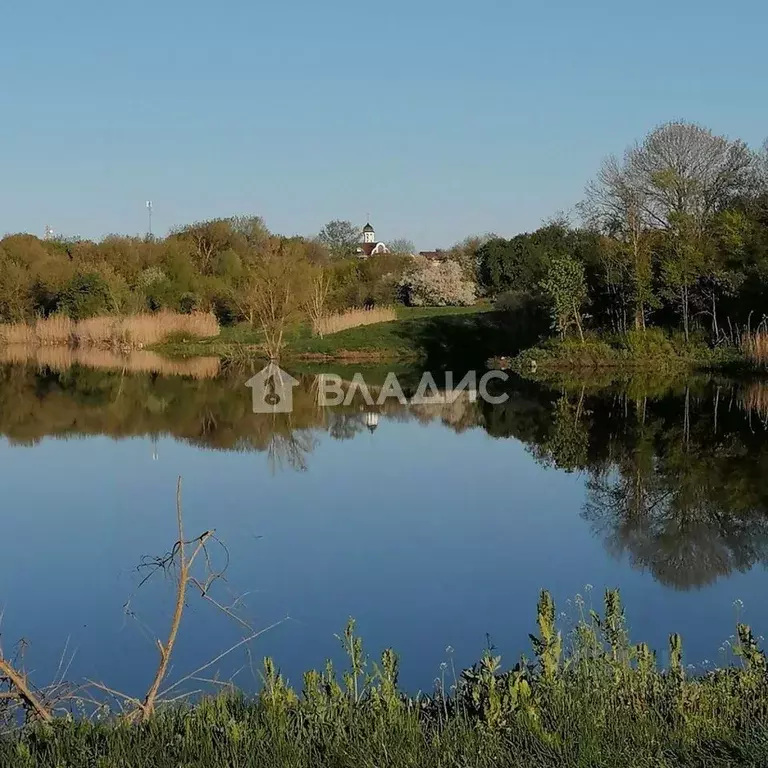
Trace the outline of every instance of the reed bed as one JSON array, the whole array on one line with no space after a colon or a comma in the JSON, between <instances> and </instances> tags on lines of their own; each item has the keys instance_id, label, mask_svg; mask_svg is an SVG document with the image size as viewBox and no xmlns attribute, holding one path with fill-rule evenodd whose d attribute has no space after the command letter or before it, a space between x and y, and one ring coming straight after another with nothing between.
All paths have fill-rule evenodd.
<instances>
[{"instance_id":1,"label":"reed bed","mask_svg":"<svg viewBox=\"0 0 768 768\"><path fill-rule=\"evenodd\" d=\"M393 321L397 319L396 309L389 307L369 309L361 308L353 309L342 313L338 313L323 317L313 323L313 331L320 336L330 335L348 329L356 327Z\"/></svg>"},{"instance_id":2,"label":"reed bed","mask_svg":"<svg viewBox=\"0 0 768 768\"><path fill-rule=\"evenodd\" d=\"M51 346L61 345L77 347L100 346L116 346L138 348L158 343L175 334L192 337L213 337L219 334L220 328L217 320L213 314L207 313L184 314L167 311L126 316L97 316L76 322L64 315L54 315L36 320L34 324L17 323L13 324L0 324L0 342L10 345Z\"/></svg>"},{"instance_id":3,"label":"reed bed","mask_svg":"<svg viewBox=\"0 0 768 768\"><path fill-rule=\"evenodd\" d=\"M214 378L220 374L220 360L216 357L197 357L185 359L171 359L149 350L130 350L124 353L110 349L94 347L46 346L38 346L13 344L0 347L0 363L11 363L32 364L41 369L49 369L56 372L65 372L75 365L79 365L92 368L124 371L130 373L151 373L166 376L182 376L201 380Z\"/></svg>"},{"instance_id":4,"label":"reed bed","mask_svg":"<svg viewBox=\"0 0 768 768\"><path fill-rule=\"evenodd\" d=\"M750 361L759 366L764 367L768 367L768 323L764 320L755 332L746 331L741 338L741 348L743 353Z\"/></svg>"}]
</instances>

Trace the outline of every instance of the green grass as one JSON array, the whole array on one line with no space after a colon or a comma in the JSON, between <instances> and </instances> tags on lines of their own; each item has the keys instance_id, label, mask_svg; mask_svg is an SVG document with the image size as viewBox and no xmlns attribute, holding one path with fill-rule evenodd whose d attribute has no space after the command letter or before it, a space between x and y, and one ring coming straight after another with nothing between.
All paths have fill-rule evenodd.
<instances>
[{"instance_id":1,"label":"green grass","mask_svg":"<svg viewBox=\"0 0 768 768\"><path fill-rule=\"evenodd\" d=\"M407 696L398 686L398 657L387 649L375 663L369 659L351 621L342 637L349 668L340 675L331 667L306 673L301 690L291 689L269 658L264 661L262 690L252 699L232 691L188 705L170 705L140 726L112 717L92 720L61 718L49 726L31 725L0 738L0 765L18 768L135 768L208 768L262 766L269 768L363 767L514 766L529 768L601 767L674 768L688 766L768 765L768 680L766 659L747 625L738 625L731 656L720 669L690 671L685 665L681 637L671 634L664 668L645 644L631 643L618 591L608 590L600 615L577 596L575 623L563 634L552 597L544 591L539 598L532 657L505 671L491 649L473 667L457 675L450 661L440 669L434 695Z\"/></svg>"},{"instance_id":2,"label":"green grass","mask_svg":"<svg viewBox=\"0 0 768 768\"><path fill-rule=\"evenodd\" d=\"M435 326L448 328L455 324L471 327L478 317L490 311L491 307L485 303L469 307L397 307L398 321L351 328L322 338L313 336L307 324L299 324L288 333L284 359L321 357L340 358L360 357L393 360L414 360L424 358L428 352L423 342ZM157 351L174 356L220 355L225 357L240 354L258 355L262 337L261 332L246 325L222 327L220 337L206 339L173 339L156 347Z\"/></svg>"},{"instance_id":3,"label":"green grass","mask_svg":"<svg viewBox=\"0 0 768 768\"><path fill-rule=\"evenodd\" d=\"M589 333L583 341L575 337L550 339L522 352L510 362L512 367L527 374L534 365L538 372L593 369L616 369L647 368L652 365L656 369L715 369L744 362L744 356L736 349L723 347L714 349L702 338L692 337L687 343L681 333L670 333L658 328L652 328L644 331L632 331L621 335L599 334Z\"/></svg>"}]
</instances>

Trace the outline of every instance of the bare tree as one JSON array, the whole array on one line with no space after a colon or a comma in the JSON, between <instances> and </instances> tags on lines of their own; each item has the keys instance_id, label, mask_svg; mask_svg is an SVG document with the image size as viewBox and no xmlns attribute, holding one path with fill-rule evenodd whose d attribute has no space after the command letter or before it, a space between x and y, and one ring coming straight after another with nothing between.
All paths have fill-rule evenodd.
<instances>
[{"instance_id":1,"label":"bare tree","mask_svg":"<svg viewBox=\"0 0 768 768\"><path fill-rule=\"evenodd\" d=\"M329 272L321 267L313 267L310 273L308 283L308 289L305 301L305 309L311 323L314 332L322 338L322 321L326 314L326 307L331 285L331 278Z\"/></svg>"},{"instance_id":2,"label":"bare tree","mask_svg":"<svg viewBox=\"0 0 768 768\"><path fill-rule=\"evenodd\" d=\"M700 229L714 212L733 197L747 188L754 174L754 155L742 140L733 141L699 125L683 121L664 123L651 132L641 144L628 151L627 167L633 185L642 192L643 207L651 225L669 229L674 216L689 216Z\"/></svg>"},{"instance_id":3,"label":"bare tree","mask_svg":"<svg viewBox=\"0 0 768 768\"><path fill-rule=\"evenodd\" d=\"M647 309L652 298L651 277L651 253L649 239L647 234L648 224L646 216L647 194L632 172L632 154L629 150L621 163L615 156L608 157L603 163L596 177L586 188L585 199L580 206L582 214L588 223L599 231L616 239L621 245L622 254L625 258L629 269L634 307L634 324L637 329L644 328Z\"/></svg>"},{"instance_id":4,"label":"bare tree","mask_svg":"<svg viewBox=\"0 0 768 768\"><path fill-rule=\"evenodd\" d=\"M265 253L247 268L245 283L240 302L250 320L259 326L264 336L264 347L270 359L278 359L285 343L285 335L290 325L297 321L306 302L307 285L306 280L308 265L301 250L289 241L275 239Z\"/></svg>"},{"instance_id":5,"label":"bare tree","mask_svg":"<svg viewBox=\"0 0 768 768\"><path fill-rule=\"evenodd\" d=\"M416 252L414 243L410 240L405 238L397 238L387 243L387 247L390 253L409 256L415 254Z\"/></svg>"}]
</instances>

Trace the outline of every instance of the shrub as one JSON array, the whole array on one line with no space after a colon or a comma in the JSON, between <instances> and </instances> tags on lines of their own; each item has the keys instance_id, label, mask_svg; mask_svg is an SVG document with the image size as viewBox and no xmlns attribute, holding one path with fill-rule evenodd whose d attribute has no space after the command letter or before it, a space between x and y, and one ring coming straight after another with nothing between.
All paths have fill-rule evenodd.
<instances>
[{"instance_id":1,"label":"shrub","mask_svg":"<svg viewBox=\"0 0 768 768\"><path fill-rule=\"evenodd\" d=\"M61 308L71 319L78 320L108 311L110 303L110 297L109 286L101 275L95 272L75 274L63 289L61 300Z\"/></svg>"}]
</instances>

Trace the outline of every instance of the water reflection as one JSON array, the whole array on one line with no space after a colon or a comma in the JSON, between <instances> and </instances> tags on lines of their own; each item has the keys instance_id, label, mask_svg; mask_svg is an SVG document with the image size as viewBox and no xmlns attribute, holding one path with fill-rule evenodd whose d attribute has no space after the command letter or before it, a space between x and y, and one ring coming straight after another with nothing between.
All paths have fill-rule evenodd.
<instances>
[{"instance_id":1,"label":"water reflection","mask_svg":"<svg viewBox=\"0 0 768 768\"><path fill-rule=\"evenodd\" d=\"M768 385L760 381L739 382L705 377L632 379L619 384L609 381L562 381L550 387L516 379L508 383L509 401L496 407L464 395L451 403L402 405L392 398L380 406L367 405L359 396L346 407L318 407L315 374L300 375L291 414L254 414L245 382L254 371L228 369L213 378L204 374L209 364L188 362L171 377L161 376L156 368L130 374L125 367L97 370L79 365L55 365L38 360L34 363L0 366L0 432L12 443L31 444L47 437L106 435L114 438L166 436L208 449L265 452L273 472L308 470L321 433L337 441L350 441L375 432L388 422L439 422L457 433L480 428L493 438L518 440L539 464L559 471L584 473L587 493L581 516L613 556L627 559L635 569L650 572L659 583L681 590L703 587L735 572L744 572L768 561ZM420 370L400 377L407 394L417 387ZM366 382L383 381L386 372L367 371Z\"/></svg>"}]
</instances>

